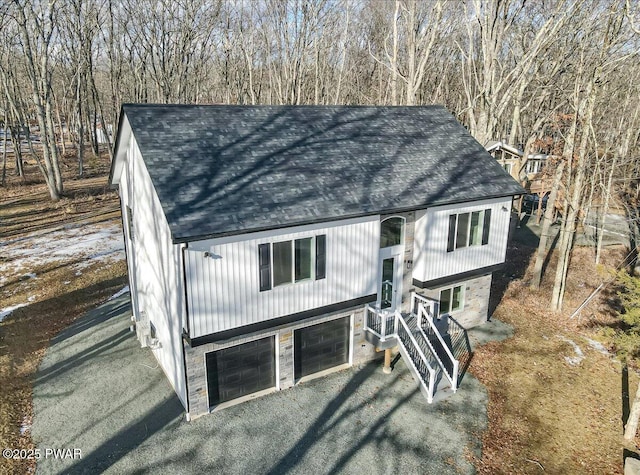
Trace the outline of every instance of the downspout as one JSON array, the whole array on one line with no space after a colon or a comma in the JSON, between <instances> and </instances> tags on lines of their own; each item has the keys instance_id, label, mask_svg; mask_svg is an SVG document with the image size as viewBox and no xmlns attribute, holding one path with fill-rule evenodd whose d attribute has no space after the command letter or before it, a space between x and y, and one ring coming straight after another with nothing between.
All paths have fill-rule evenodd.
<instances>
[{"instance_id":1,"label":"downspout","mask_svg":"<svg viewBox=\"0 0 640 475\"><path fill-rule=\"evenodd\" d=\"M180 257L181 255L181 262L183 282L183 298L184 304L183 308L184 314L184 321L186 328L187 335L189 335L189 313L187 295L187 285L185 259L184 260L185 250L188 246L188 242L181 247ZM190 422L191 418L190 413L190 407L189 388L185 345L186 343L185 339L182 334L180 337L182 344L183 368L185 381L186 403L185 421Z\"/></svg>"}]
</instances>

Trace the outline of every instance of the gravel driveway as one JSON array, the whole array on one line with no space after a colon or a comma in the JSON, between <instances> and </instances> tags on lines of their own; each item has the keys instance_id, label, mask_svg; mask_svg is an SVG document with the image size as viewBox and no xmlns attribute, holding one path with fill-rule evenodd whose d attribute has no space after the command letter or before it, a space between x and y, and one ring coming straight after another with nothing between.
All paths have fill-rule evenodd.
<instances>
[{"instance_id":1,"label":"gravel driveway","mask_svg":"<svg viewBox=\"0 0 640 475\"><path fill-rule=\"evenodd\" d=\"M401 359L390 376L382 373L381 362L355 367L208 415L191 422L185 422L182 407L148 349L141 349L128 327L129 304L127 295L108 302L85 316L54 339L43 360L34 385L34 418L32 433L38 448L49 455L38 463L37 473L166 473L285 474L360 473L368 475L383 473L430 474L475 473L465 455L481 453L481 432L486 428L486 391L476 379L466 373L458 393L433 405L427 404ZM511 329L494 321L469 334L472 341L502 338L509 335ZM65 459L55 459L47 449L71 449ZM72 458L73 449L80 449L82 458Z\"/></svg>"}]
</instances>

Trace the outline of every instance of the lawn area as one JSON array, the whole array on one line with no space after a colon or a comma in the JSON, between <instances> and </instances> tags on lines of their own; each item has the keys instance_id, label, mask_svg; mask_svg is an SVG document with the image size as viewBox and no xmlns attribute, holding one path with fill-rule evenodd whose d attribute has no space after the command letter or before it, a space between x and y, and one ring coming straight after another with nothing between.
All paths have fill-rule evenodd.
<instances>
[{"instance_id":1,"label":"lawn area","mask_svg":"<svg viewBox=\"0 0 640 475\"><path fill-rule=\"evenodd\" d=\"M606 250L603 266L595 267L592 248L578 248L574 250L563 313L557 314L548 309L554 272L553 258L540 291L532 292L528 285L527 257L534 250L516 241L510 247L507 269L497 278L505 291L494 313L495 317L514 326L514 337L501 343L483 346L474 356L470 371L487 386L489 394L489 427L483 438L483 456L476 466L480 473L581 473L623 473L623 412L626 421L629 389L632 398L638 383L637 373L624 371L620 362L598 345L598 340L609 346L602 336L602 328L616 326L617 320L612 312L612 303L616 299L612 289L608 288L573 320L568 317L600 283L610 277L608 270L622 261L626 253L622 246Z\"/></svg>"},{"instance_id":2,"label":"lawn area","mask_svg":"<svg viewBox=\"0 0 640 475\"><path fill-rule=\"evenodd\" d=\"M623 418L628 410L628 393L634 394L639 380L634 370L624 372L621 364L594 343L599 340L609 349L600 329L618 324L614 314L615 294L609 288L576 318L569 319L569 314L603 281L609 278L608 269L616 266L626 254L622 248L607 248L602 266L594 266L592 249L578 248L574 251L564 312L556 315L547 308L555 264L552 258L540 291L533 292L528 289L528 267L533 248L515 238L509 250L507 267L495 277L493 297L494 316L516 328L514 338L484 346L473 357L470 372L487 386L489 426L483 435L482 458L469 456L479 473L622 473ZM15 308L0 324L0 447L33 448L30 430L32 415L32 380L51 338L89 310L108 300L127 284L125 263L121 249L114 244L121 225L117 194L107 189L108 156L88 162L88 177L76 180L69 168L65 183L68 196L56 203L52 203L34 168L28 168L27 184L12 176L8 187L0 188L0 309ZM0 473L23 473L34 468L33 462L0 461ZM92 238L95 245L86 244Z\"/></svg>"}]
</instances>

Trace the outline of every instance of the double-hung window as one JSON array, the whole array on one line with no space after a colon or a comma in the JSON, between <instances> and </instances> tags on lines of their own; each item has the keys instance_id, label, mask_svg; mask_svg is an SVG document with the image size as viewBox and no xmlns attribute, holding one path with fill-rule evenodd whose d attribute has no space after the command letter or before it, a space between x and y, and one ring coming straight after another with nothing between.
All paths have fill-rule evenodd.
<instances>
[{"instance_id":1,"label":"double-hung window","mask_svg":"<svg viewBox=\"0 0 640 475\"><path fill-rule=\"evenodd\" d=\"M326 277L326 234L312 237L262 244L258 245L260 291L265 291L278 286L309 280L320 280Z\"/></svg>"},{"instance_id":2,"label":"double-hung window","mask_svg":"<svg viewBox=\"0 0 640 475\"><path fill-rule=\"evenodd\" d=\"M447 248L447 252L451 252L457 249L472 246L489 244L489 235L491 215L491 209L449 215L449 227Z\"/></svg>"},{"instance_id":3,"label":"double-hung window","mask_svg":"<svg viewBox=\"0 0 640 475\"><path fill-rule=\"evenodd\" d=\"M454 312L462 310L464 306L464 287L460 285L461 286L455 286L451 288L444 289L440 291L440 304L439 315L450 314Z\"/></svg>"}]
</instances>

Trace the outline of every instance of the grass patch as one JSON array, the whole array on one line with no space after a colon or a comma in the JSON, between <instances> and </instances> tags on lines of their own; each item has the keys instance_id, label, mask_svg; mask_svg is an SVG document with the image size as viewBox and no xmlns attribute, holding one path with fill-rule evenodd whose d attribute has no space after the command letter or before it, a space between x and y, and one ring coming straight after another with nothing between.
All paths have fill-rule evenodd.
<instances>
[{"instance_id":1,"label":"grass patch","mask_svg":"<svg viewBox=\"0 0 640 475\"><path fill-rule=\"evenodd\" d=\"M606 266L595 268L592 249L577 248L574 252L567 288L564 314L555 314L548 309L554 273L553 259L540 291L534 293L528 288L527 271L522 279L510 280L515 270L509 268L496 278L508 282L503 298L494 313L495 317L516 327L514 337L502 343L493 343L480 348L472 361L471 370L487 387L489 394L489 427L483 436L483 455L476 463L479 472L485 474L508 473L623 473L623 403L628 384L634 393L639 378L632 373L628 382L623 375L621 364L610 356L604 355L590 345L588 339L598 339L600 327L616 323L605 295L588 306L579 318L569 319L568 315L607 277ZM614 267L623 258L623 249L617 248L606 251L605 261ZM582 360L568 340L575 343L583 354Z\"/></svg>"}]
</instances>

